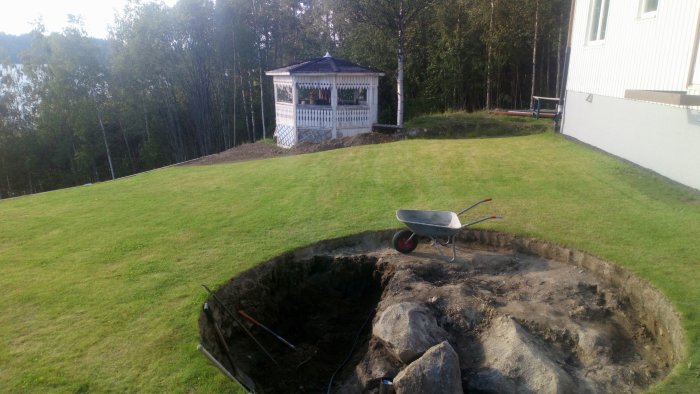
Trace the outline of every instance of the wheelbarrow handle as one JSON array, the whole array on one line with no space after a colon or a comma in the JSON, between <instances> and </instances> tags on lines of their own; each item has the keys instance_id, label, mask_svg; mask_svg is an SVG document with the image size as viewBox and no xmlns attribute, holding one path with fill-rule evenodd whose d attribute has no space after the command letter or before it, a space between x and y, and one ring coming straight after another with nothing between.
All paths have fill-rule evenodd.
<instances>
[{"instance_id":1,"label":"wheelbarrow handle","mask_svg":"<svg viewBox=\"0 0 700 394\"><path fill-rule=\"evenodd\" d=\"M463 225L462 226L461 228L469 227L469 226L486 221L486 220L495 219L502 219L502 217L500 216L494 215L490 215L476 220Z\"/></svg>"},{"instance_id":2,"label":"wheelbarrow handle","mask_svg":"<svg viewBox=\"0 0 700 394\"><path fill-rule=\"evenodd\" d=\"M492 198L486 198L475 203L465 209L461 211L457 214L459 216L465 213L475 207L483 203L487 202L492 201Z\"/></svg>"}]
</instances>

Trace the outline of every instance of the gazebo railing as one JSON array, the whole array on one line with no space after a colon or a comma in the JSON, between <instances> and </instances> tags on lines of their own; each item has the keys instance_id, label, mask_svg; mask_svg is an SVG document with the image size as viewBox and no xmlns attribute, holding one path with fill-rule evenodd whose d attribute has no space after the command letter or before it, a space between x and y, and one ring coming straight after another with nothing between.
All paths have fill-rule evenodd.
<instances>
[{"instance_id":1,"label":"gazebo railing","mask_svg":"<svg viewBox=\"0 0 700 394\"><path fill-rule=\"evenodd\" d=\"M299 106L297 109L297 128L332 128L333 124L333 112L331 106Z\"/></svg>"},{"instance_id":2,"label":"gazebo railing","mask_svg":"<svg viewBox=\"0 0 700 394\"><path fill-rule=\"evenodd\" d=\"M344 129L366 127L371 126L370 121L370 110L368 106L353 106L345 107L339 106L336 111L337 127L339 129Z\"/></svg>"},{"instance_id":3,"label":"gazebo railing","mask_svg":"<svg viewBox=\"0 0 700 394\"><path fill-rule=\"evenodd\" d=\"M297 128L310 128L327 129L332 128L335 120L337 129L348 129L366 127L371 127L370 116L370 108L367 106L337 106L336 113L334 120L332 106L306 106L302 105L297 108L297 120L296 124Z\"/></svg>"}]
</instances>

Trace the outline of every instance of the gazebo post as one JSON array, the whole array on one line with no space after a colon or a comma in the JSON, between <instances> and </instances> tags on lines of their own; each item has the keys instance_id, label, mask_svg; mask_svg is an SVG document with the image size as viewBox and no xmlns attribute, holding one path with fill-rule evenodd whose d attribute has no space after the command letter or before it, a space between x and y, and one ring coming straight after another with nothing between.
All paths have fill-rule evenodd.
<instances>
[{"instance_id":1,"label":"gazebo post","mask_svg":"<svg viewBox=\"0 0 700 394\"><path fill-rule=\"evenodd\" d=\"M366 97L368 105L369 105L370 111L369 117L370 123L376 123L375 109L374 107L375 99L374 94L375 88L373 83L370 83L367 89Z\"/></svg>"},{"instance_id":2,"label":"gazebo post","mask_svg":"<svg viewBox=\"0 0 700 394\"><path fill-rule=\"evenodd\" d=\"M292 115L292 124L294 132L294 138L293 145L296 145L298 143L297 120L298 95L297 88L296 77L291 74L292 90L292 106L293 110Z\"/></svg>"},{"instance_id":3,"label":"gazebo post","mask_svg":"<svg viewBox=\"0 0 700 394\"><path fill-rule=\"evenodd\" d=\"M331 91L332 121L332 137L333 139L337 138L337 107L338 96L337 91L337 86L336 82L337 80L337 76L333 74L332 81Z\"/></svg>"},{"instance_id":4,"label":"gazebo post","mask_svg":"<svg viewBox=\"0 0 700 394\"><path fill-rule=\"evenodd\" d=\"M377 123L378 121L378 80L376 80L371 83L372 95L372 105L369 107L372 109L373 115L371 122L372 123Z\"/></svg>"}]
</instances>

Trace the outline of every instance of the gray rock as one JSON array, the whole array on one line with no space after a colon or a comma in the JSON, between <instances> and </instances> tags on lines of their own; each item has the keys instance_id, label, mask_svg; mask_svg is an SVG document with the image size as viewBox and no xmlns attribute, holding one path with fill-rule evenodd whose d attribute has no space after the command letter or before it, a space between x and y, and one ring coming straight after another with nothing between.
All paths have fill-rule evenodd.
<instances>
[{"instance_id":1,"label":"gray rock","mask_svg":"<svg viewBox=\"0 0 700 394\"><path fill-rule=\"evenodd\" d=\"M502 374L499 370L493 369L486 369L479 372L469 380L468 387L469 391L487 394L511 394L516 392L515 385L513 381Z\"/></svg>"},{"instance_id":2,"label":"gray rock","mask_svg":"<svg viewBox=\"0 0 700 394\"><path fill-rule=\"evenodd\" d=\"M447 333L437 325L436 320L428 308L413 302L402 302L388 307L381 315L379 319L373 326L373 335L384 342L391 353L406 365L421 356L428 349L446 339Z\"/></svg>"},{"instance_id":3,"label":"gray rock","mask_svg":"<svg viewBox=\"0 0 700 394\"><path fill-rule=\"evenodd\" d=\"M535 339L528 333L515 321L506 317L498 317L492 321L490 328L483 336L484 360L483 367L499 371L504 376L516 383L515 392L522 393L575 393L579 391L569 375L552 360L547 352L537 344Z\"/></svg>"},{"instance_id":4,"label":"gray rock","mask_svg":"<svg viewBox=\"0 0 700 394\"><path fill-rule=\"evenodd\" d=\"M459 363L459 359L455 351L446 340L425 352L422 356L402 370L395 378L393 382L395 390L397 394L407 393L438 394L459 394L463 393Z\"/></svg>"},{"instance_id":5,"label":"gray rock","mask_svg":"<svg viewBox=\"0 0 700 394\"><path fill-rule=\"evenodd\" d=\"M391 377L396 376L401 369L405 367L401 362L391 355L383 344L376 338L372 338L369 344L367 352L357 365L346 382L341 388L334 392L338 394L364 393L369 391L368 385L378 381L384 377Z\"/></svg>"}]
</instances>

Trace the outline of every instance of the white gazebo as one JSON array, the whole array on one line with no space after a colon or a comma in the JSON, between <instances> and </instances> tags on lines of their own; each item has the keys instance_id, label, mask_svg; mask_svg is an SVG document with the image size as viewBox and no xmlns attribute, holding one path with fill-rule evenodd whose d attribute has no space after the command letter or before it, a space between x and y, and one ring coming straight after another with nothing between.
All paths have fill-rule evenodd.
<instances>
[{"instance_id":1,"label":"white gazebo","mask_svg":"<svg viewBox=\"0 0 700 394\"><path fill-rule=\"evenodd\" d=\"M378 77L385 75L379 71L343 60L333 58L328 52L324 57L268 71L266 75L273 76L275 95L275 103L276 125L275 134L278 146L291 147L302 142L316 142L370 132L373 124L377 122L378 86Z\"/></svg>"}]
</instances>

